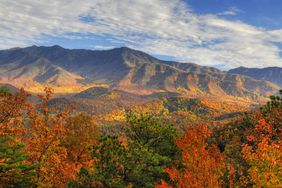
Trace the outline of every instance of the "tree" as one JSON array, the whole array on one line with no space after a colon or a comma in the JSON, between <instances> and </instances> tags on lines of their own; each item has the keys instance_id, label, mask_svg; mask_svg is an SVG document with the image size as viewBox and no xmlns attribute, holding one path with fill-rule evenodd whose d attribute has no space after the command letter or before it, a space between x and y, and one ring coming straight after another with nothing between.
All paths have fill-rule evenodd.
<instances>
[{"instance_id":1,"label":"tree","mask_svg":"<svg viewBox=\"0 0 282 188\"><path fill-rule=\"evenodd\" d=\"M169 161L167 161L167 165L169 165L168 162L176 162L173 160L177 160L180 155L180 152L175 142L178 135L176 130L172 124L168 124L163 120L158 118L158 116L152 115L143 115L137 116L133 114L127 116L127 122L129 123L126 131L126 135L129 144L136 144L147 148L153 152L158 154L169 158Z\"/></svg>"},{"instance_id":2,"label":"tree","mask_svg":"<svg viewBox=\"0 0 282 188\"><path fill-rule=\"evenodd\" d=\"M226 169L224 156L222 155L217 147L213 145L208 148L207 139L211 133L207 126L202 124L195 126L191 126L189 130L185 132L185 133L182 139L177 141L177 144L180 149L182 149L182 161L185 168L181 171L174 167L165 169L169 176L173 185L180 188L197 187L222 187L222 178ZM164 181L155 187L172 187Z\"/></svg>"},{"instance_id":3,"label":"tree","mask_svg":"<svg viewBox=\"0 0 282 188\"><path fill-rule=\"evenodd\" d=\"M25 109L27 109L28 105L26 101L28 94L22 90L15 94L11 94L7 88L1 88L0 91L0 180L1 184L0 187L28 187L33 185L33 181L35 176L35 170L37 166L32 164L28 162L29 156L24 151L24 146L21 142L20 136L24 133L24 128L22 125L23 119L22 117Z\"/></svg>"},{"instance_id":4,"label":"tree","mask_svg":"<svg viewBox=\"0 0 282 188\"><path fill-rule=\"evenodd\" d=\"M83 168L81 172L79 173L76 181L71 182L72 187L79 187L83 186L90 187L142 187L154 187L155 184L163 179L168 179L168 175L164 171L164 166L179 166L180 152L175 143L177 134L175 129L171 125L167 125L163 122L159 121L156 117L142 115L139 117L132 115L127 117L128 124L126 131L126 138L119 138L115 136L109 136L101 138L98 143L94 148L93 153L94 163L89 171ZM119 141L121 140L126 140L123 142Z\"/></svg>"},{"instance_id":5,"label":"tree","mask_svg":"<svg viewBox=\"0 0 282 188\"><path fill-rule=\"evenodd\" d=\"M282 160L281 139L276 141L272 141L271 138L273 136L273 132L272 125L266 122L265 119L261 119L256 126L252 135L249 135L248 138L249 143L243 145L242 152L243 158L247 161L250 166L248 170L251 177L251 183L256 187L277 187L282 184Z\"/></svg>"},{"instance_id":6,"label":"tree","mask_svg":"<svg viewBox=\"0 0 282 188\"><path fill-rule=\"evenodd\" d=\"M282 90L279 90L279 95L281 96L276 95L278 96L270 96L270 101L268 101L266 105L261 108L263 112L268 113L266 112L271 112L272 109L277 108L282 108Z\"/></svg>"},{"instance_id":7,"label":"tree","mask_svg":"<svg viewBox=\"0 0 282 188\"><path fill-rule=\"evenodd\" d=\"M125 163L126 163L125 159L126 153L126 149L118 139L117 137L107 136L106 137L102 137L100 140L100 144L95 147L94 146L94 150L93 154L98 160L95 164L94 176L96 176L98 184L97 187L124 187L128 186L129 183L126 179L126 170Z\"/></svg>"},{"instance_id":8,"label":"tree","mask_svg":"<svg viewBox=\"0 0 282 188\"><path fill-rule=\"evenodd\" d=\"M30 164L28 161L28 157L26 153L24 153L23 148L24 150L24 145L20 143L15 144L12 137L6 136L1 136L0 139L0 180L1 184L0 187L29 187L34 185L33 179L34 181L36 165Z\"/></svg>"},{"instance_id":9,"label":"tree","mask_svg":"<svg viewBox=\"0 0 282 188\"><path fill-rule=\"evenodd\" d=\"M82 168L76 180L69 183L69 187L98 187L96 188L103 187L125 187L129 185L129 182L126 175L125 162L126 164L126 149L118 139L117 137L113 136L106 136L99 139L99 144L93 147L93 157L96 159L91 169L88 170L84 168Z\"/></svg>"},{"instance_id":10,"label":"tree","mask_svg":"<svg viewBox=\"0 0 282 188\"><path fill-rule=\"evenodd\" d=\"M277 146L281 145L282 121L282 109L281 96L272 96L268 104L267 104L260 109L252 112L247 113L242 117L233 122L218 128L212 135L211 143L218 145L225 156L229 165L233 167L234 177L233 186L243 186L250 187L255 185L262 186L262 182L272 182L271 178L277 178L277 169L279 165L271 165L274 161L279 164L282 163L278 160L280 154L280 161L281 159L281 154L277 150ZM261 182L257 182L259 179Z\"/></svg>"},{"instance_id":11,"label":"tree","mask_svg":"<svg viewBox=\"0 0 282 188\"><path fill-rule=\"evenodd\" d=\"M24 113L30 106L31 105L27 102L27 98L30 96L24 90L20 90L19 92L14 94L10 94L4 93L0 94L0 135L3 134L11 134L21 130L22 132L22 126L21 128L23 118L22 118Z\"/></svg>"},{"instance_id":12,"label":"tree","mask_svg":"<svg viewBox=\"0 0 282 188\"><path fill-rule=\"evenodd\" d=\"M155 183L161 181L161 179L169 179L163 168L165 166L173 166L180 167L180 159L181 153L177 146L175 142L177 135L177 133L173 126L162 121L153 115L140 115L139 117L131 114L126 118L129 124L126 133L128 139L128 143L127 168L130 173L129 175L131 182L134 187L154 187Z\"/></svg>"},{"instance_id":13,"label":"tree","mask_svg":"<svg viewBox=\"0 0 282 188\"><path fill-rule=\"evenodd\" d=\"M19 187L23 185L28 185L30 181L39 187L65 187L68 181L75 178L79 168L86 166L91 162L90 153L87 148L95 144L97 135L97 131L91 117L84 114L80 114L76 116L72 116L70 111L58 109L56 110L47 105L52 96L52 89L46 87L44 95L40 95L41 101L37 104L32 104L27 101L28 95L23 89L15 94L2 93L0 96L0 142L1 145L0 152L1 159L0 160L1 175L4 179L0 183L5 182L5 186L14 186ZM7 141L7 138L12 138L12 141Z\"/></svg>"},{"instance_id":14,"label":"tree","mask_svg":"<svg viewBox=\"0 0 282 188\"><path fill-rule=\"evenodd\" d=\"M62 145L66 148L68 160L75 165L76 171L79 172L80 168L83 167L87 167L91 164L88 163L91 162L91 152L89 148L92 147L97 144L97 140L99 135L99 131L97 126L91 116L85 113L79 113L79 114L72 116L68 117L67 121L66 122L66 126L68 130L66 134L66 136L62 142Z\"/></svg>"},{"instance_id":15,"label":"tree","mask_svg":"<svg viewBox=\"0 0 282 188\"><path fill-rule=\"evenodd\" d=\"M36 179L35 179L37 186L42 187L65 187L69 179L73 178L76 173L73 164L68 161L67 156L67 152L66 148L62 144L62 140L64 140L68 131L66 127L66 122L70 114L66 111L61 111L57 112L47 107L47 102L51 99L52 95L52 91L49 87L45 89L46 94L41 96L41 103L35 106L31 105L28 110L26 119L25 124L26 129L27 129L25 137L23 139L26 145L26 151L30 156L29 160L31 163L39 165L36 172Z\"/></svg>"}]
</instances>

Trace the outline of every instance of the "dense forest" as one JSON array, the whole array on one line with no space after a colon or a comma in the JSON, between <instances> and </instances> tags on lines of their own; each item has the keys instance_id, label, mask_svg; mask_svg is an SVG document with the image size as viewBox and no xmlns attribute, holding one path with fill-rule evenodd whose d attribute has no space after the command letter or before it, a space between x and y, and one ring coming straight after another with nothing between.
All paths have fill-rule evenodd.
<instances>
[{"instance_id":1,"label":"dense forest","mask_svg":"<svg viewBox=\"0 0 282 188\"><path fill-rule=\"evenodd\" d=\"M45 95L40 95L40 101L36 103L30 102L28 93L23 90L13 94L7 88L1 87L0 95L0 187L69 187L73 188L86 187L152 187L163 188L174 187L178 188L195 187L278 187L282 186L282 150L281 146L282 132L282 91L276 96L272 96L267 104L251 112L247 112L231 121L214 124L205 118L195 121L182 109L182 115L188 118L179 118L168 116L165 112L153 113L140 109L136 111L128 111L119 125L100 125L95 116L77 111L75 105L64 109L51 107L48 102L53 98L52 88L45 88ZM205 109L201 108L193 101L197 114L209 114ZM169 105L171 101L165 101L172 111L175 108L184 108L179 104L175 106ZM118 130L108 129L104 128L108 126L115 126Z\"/></svg>"}]
</instances>

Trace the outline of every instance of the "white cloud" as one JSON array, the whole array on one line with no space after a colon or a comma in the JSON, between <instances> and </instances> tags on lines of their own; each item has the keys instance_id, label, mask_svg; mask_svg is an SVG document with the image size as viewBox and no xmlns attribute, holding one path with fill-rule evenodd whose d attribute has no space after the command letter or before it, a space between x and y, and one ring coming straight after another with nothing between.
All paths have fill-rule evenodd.
<instances>
[{"instance_id":1,"label":"white cloud","mask_svg":"<svg viewBox=\"0 0 282 188\"><path fill-rule=\"evenodd\" d=\"M191 11L187 5L179 0L82 0L58 0L54 1L42 0L19 0L15 1L7 0L0 0L0 48L5 48L29 45L36 43L45 42L40 40L42 35L46 35L69 38L91 38L91 34L100 35L108 35L112 37L109 40L126 44L127 46L145 51L151 54L166 55L172 56L177 59L184 62L194 62L199 64L212 66L219 65L226 68L230 68L240 66L257 67L272 66L282 66L282 59L279 54L281 50L274 42L282 42L281 34L282 30L271 31L255 27L239 21L233 21L227 20L217 15L198 15ZM225 14L233 15L240 11L232 7ZM84 17L92 18L87 21L82 21ZM73 37L72 33L80 33L84 35L74 35Z\"/></svg>"},{"instance_id":2,"label":"white cloud","mask_svg":"<svg viewBox=\"0 0 282 188\"><path fill-rule=\"evenodd\" d=\"M236 7L230 7L229 9L223 12L217 14L217 15L222 16L234 16L241 12L241 10Z\"/></svg>"},{"instance_id":3,"label":"white cloud","mask_svg":"<svg viewBox=\"0 0 282 188\"><path fill-rule=\"evenodd\" d=\"M97 50L106 50L115 48L115 46L110 46L96 45L92 45L94 46L90 46Z\"/></svg>"}]
</instances>

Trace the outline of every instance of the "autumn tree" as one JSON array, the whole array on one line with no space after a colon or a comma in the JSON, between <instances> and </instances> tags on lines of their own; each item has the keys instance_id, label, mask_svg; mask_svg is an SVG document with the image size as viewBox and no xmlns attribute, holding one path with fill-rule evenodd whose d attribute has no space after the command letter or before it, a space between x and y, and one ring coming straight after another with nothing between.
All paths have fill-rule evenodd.
<instances>
[{"instance_id":1,"label":"autumn tree","mask_svg":"<svg viewBox=\"0 0 282 188\"><path fill-rule=\"evenodd\" d=\"M282 185L282 158L281 139L274 141L270 140L273 135L273 129L271 124L266 122L265 119L260 119L254 130L252 135L248 135L248 139L249 143L243 145L242 152L243 158L247 161L250 166L248 170L251 177L251 182L253 186L258 187L277 187Z\"/></svg>"},{"instance_id":2,"label":"autumn tree","mask_svg":"<svg viewBox=\"0 0 282 188\"><path fill-rule=\"evenodd\" d=\"M78 171L82 166L86 166L91 163L89 147L94 145L97 138L97 128L89 115L83 114L72 115L69 110L53 109L48 103L52 96L52 89L46 87L45 94L39 96L41 100L38 104L30 104L27 99L30 95L21 89L18 93L12 94L4 90L0 94L0 142L1 146L0 153L0 173L1 183L5 181L5 187L12 186L18 187L31 185L31 183L39 187L66 187L67 182L71 179L74 179Z\"/></svg>"},{"instance_id":3,"label":"autumn tree","mask_svg":"<svg viewBox=\"0 0 282 188\"><path fill-rule=\"evenodd\" d=\"M72 178L75 174L74 168L67 158L67 149L63 146L61 142L66 138L66 134L68 131L65 125L66 121L70 114L66 111L61 111L57 112L53 110L47 106L47 102L51 99L52 95L52 91L49 87L45 89L46 94L40 96L41 102L35 106L31 105L27 113L27 117L25 121L25 125L27 130L27 133L23 139L26 145L26 151L30 157L29 161L34 164L39 165L36 172L36 179L35 179L37 186L42 187L65 187L68 180Z\"/></svg>"},{"instance_id":4,"label":"autumn tree","mask_svg":"<svg viewBox=\"0 0 282 188\"><path fill-rule=\"evenodd\" d=\"M233 122L218 128L213 133L211 143L216 144L221 150L225 156L229 165L233 166L233 170L235 170L234 186L245 186L250 187L254 185L258 178L254 176L254 171L262 176L272 175L277 175L273 166L267 166L270 164L269 159L277 162L277 151L274 146L281 145L282 119L281 90L280 92L280 96L272 96L267 104L260 109L252 112L247 113L241 118L239 118ZM267 168L264 173L262 169L262 163ZM259 160L259 157L265 158L261 156L266 156L265 160ZM262 177L261 176L260 181L267 181ZM258 127L264 127L264 129L258 129ZM271 179L270 176L267 178Z\"/></svg>"},{"instance_id":5,"label":"autumn tree","mask_svg":"<svg viewBox=\"0 0 282 188\"><path fill-rule=\"evenodd\" d=\"M28 155L24 151L24 144L20 142L19 136L23 134L24 130L22 124L23 119L22 118L24 111L28 105L26 101L28 94L22 90L15 94L11 93L8 88L3 88L3 86L0 90L0 183L1 181L0 187L28 187L33 185L33 181L35 176L35 171L36 165L30 164L28 161Z\"/></svg>"},{"instance_id":6,"label":"autumn tree","mask_svg":"<svg viewBox=\"0 0 282 188\"><path fill-rule=\"evenodd\" d=\"M96 145L99 134L99 130L92 117L89 115L85 113L80 113L69 117L66 121L66 126L67 130L65 138L62 141L62 145L66 148L67 152L67 157L70 162L74 165L77 172L79 172L80 168L82 167L86 167L90 165L89 162L91 162L91 152L89 148L94 147L92 146Z\"/></svg>"},{"instance_id":7,"label":"autumn tree","mask_svg":"<svg viewBox=\"0 0 282 188\"><path fill-rule=\"evenodd\" d=\"M24 90L20 90L20 91L14 94L11 94L11 92L5 90L4 92L0 92L0 135L4 135L7 134L9 135L13 134L17 134L23 131L22 127L23 123L22 124L24 114L27 109L28 109L30 105L27 101L27 98L30 96Z\"/></svg>"},{"instance_id":8,"label":"autumn tree","mask_svg":"<svg viewBox=\"0 0 282 188\"><path fill-rule=\"evenodd\" d=\"M177 145L182 151L182 162L185 168L181 171L174 167L170 168L165 168L165 170L169 175L170 179L172 183L167 182L163 181L155 187L172 187L171 184L175 187L183 188L194 187L221 187L223 182L222 183L222 178L226 169L224 156L220 152L218 148L214 144L208 147L207 140L211 133L207 126L200 124L202 125L192 126L185 133L182 139L177 141Z\"/></svg>"}]
</instances>

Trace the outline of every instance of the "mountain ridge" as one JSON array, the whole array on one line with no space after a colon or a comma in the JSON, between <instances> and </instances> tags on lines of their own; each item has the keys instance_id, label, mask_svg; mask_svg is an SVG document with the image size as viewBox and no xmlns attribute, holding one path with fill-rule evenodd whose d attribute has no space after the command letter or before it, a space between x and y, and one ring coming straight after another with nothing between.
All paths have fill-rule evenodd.
<instances>
[{"instance_id":1,"label":"mountain ridge","mask_svg":"<svg viewBox=\"0 0 282 188\"><path fill-rule=\"evenodd\" d=\"M121 90L131 93L137 93L143 95L149 95L155 93L164 92L179 93L183 95L192 96L212 95L221 96L229 95L239 97L247 97L255 99L261 96L266 96L276 91L279 87L272 83L265 81L259 81L250 77L233 74L214 68L202 66L191 63L182 63L160 60L150 55L143 52L125 47L97 51L80 49L66 49L56 45L50 47L38 46L33 46L25 48L17 48L0 51L0 82L14 84L18 87L28 87L33 84L36 89L36 85L60 87L72 87L81 88L71 92L77 93L94 85L105 85L110 88ZM22 69L24 69L26 74L19 74L16 80L9 77ZM38 68L43 65L45 65L45 69ZM39 63L35 61L40 61L43 63ZM35 79L41 76L40 79Z\"/></svg>"},{"instance_id":2,"label":"mountain ridge","mask_svg":"<svg viewBox=\"0 0 282 188\"><path fill-rule=\"evenodd\" d=\"M274 67L256 68L249 68L241 66L237 68L229 70L230 73L243 75L251 77L258 80L264 80L272 82L282 87L282 67Z\"/></svg>"}]
</instances>

